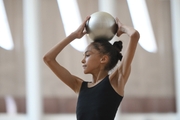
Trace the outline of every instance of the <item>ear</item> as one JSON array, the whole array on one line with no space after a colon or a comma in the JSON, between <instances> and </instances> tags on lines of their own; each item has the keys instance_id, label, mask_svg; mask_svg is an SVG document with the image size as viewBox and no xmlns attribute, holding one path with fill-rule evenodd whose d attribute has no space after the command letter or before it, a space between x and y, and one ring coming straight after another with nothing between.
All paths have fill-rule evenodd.
<instances>
[{"instance_id":1,"label":"ear","mask_svg":"<svg viewBox=\"0 0 180 120\"><path fill-rule=\"evenodd\" d=\"M109 56L105 55L104 54L100 60L101 63L108 63L109 59Z\"/></svg>"}]
</instances>

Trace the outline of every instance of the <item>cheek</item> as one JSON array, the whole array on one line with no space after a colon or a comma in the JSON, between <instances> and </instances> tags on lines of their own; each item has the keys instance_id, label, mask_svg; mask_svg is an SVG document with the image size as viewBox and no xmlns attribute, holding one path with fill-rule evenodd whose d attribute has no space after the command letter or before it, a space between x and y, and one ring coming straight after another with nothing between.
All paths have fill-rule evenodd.
<instances>
[{"instance_id":1,"label":"cheek","mask_svg":"<svg viewBox=\"0 0 180 120\"><path fill-rule=\"evenodd\" d=\"M86 63L88 63L89 59L89 57L85 58Z\"/></svg>"},{"instance_id":2,"label":"cheek","mask_svg":"<svg viewBox=\"0 0 180 120\"><path fill-rule=\"evenodd\" d=\"M89 63L93 64L98 63L99 59L98 59L94 57L90 57L86 59L86 62Z\"/></svg>"}]
</instances>

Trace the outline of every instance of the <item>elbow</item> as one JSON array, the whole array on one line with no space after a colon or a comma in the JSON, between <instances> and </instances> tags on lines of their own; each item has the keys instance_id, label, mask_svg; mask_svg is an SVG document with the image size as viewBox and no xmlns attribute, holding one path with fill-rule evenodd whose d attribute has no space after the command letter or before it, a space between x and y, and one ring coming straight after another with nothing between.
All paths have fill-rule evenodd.
<instances>
[{"instance_id":1,"label":"elbow","mask_svg":"<svg viewBox=\"0 0 180 120\"><path fill-rule=\"evenodd\" d=\"M53 60L51 58L46 55L43 57L43 61L47 64L51 62Z\"/></svg>"},{"instance_id":2,"label":"elbow","mask_svg":"<svg viewBox=\"0 0 180 120\"><path fill-rule=\"evenodd\" d=\"M49 60L49 59L46 55L44 57L43 55L43 60L46 64Z\"/></svg>"},{"instance_id":3,"label":"elbow","mask_svg":"<svg viewBox=\"0 0 180 120\"><path fill-rule=\"evenodd\" d=\"M135 35L135 37L138 41L140 38L140 33L136 30Z\"/></svg>"},{"instance_id":4,"label":"elbow","mask_svg":"<svg viewBox=\"0 0 180 120\"><path fill-rule=\"evenodd\" d=\"M140 35L138 31L136 30L132 36L131 36L134 40L139 41L140 37Z\"/></svg>"}]
</instances>

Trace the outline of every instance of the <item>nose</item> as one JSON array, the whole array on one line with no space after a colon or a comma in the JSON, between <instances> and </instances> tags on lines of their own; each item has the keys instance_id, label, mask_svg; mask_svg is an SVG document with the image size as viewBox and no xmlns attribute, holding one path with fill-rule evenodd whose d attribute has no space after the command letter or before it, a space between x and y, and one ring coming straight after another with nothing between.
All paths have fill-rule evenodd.
<instances>
[{"instance_id":1,"label":"nose","mask_svg":"<svg viewBox=\"0 0 180 120\"><path fill-rule=\"evenodd\" d=\"M81 62L84 63L85 63L85 57L84 57Z\"/></svg>"}]
</instances>

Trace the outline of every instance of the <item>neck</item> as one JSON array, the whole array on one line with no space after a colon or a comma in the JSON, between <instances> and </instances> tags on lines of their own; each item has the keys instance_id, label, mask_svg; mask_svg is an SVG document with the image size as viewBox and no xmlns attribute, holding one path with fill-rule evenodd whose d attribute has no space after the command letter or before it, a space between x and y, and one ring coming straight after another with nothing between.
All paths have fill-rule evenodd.
<instances>
[{"instance_id":1,"label":"neck","mask_svg":"<svg viewBox=\"0 0 180 120\"><path fill-rule=\"evenodd\" d=\"M93 83L96 83L100 81L105 78L108 74L108 71L99 71L99 73L97 74L93 74Z\"/></svg>"}]
</instances>

